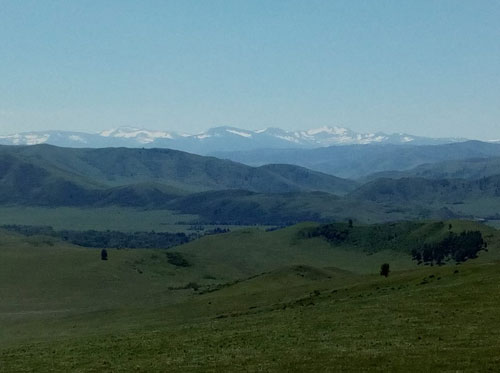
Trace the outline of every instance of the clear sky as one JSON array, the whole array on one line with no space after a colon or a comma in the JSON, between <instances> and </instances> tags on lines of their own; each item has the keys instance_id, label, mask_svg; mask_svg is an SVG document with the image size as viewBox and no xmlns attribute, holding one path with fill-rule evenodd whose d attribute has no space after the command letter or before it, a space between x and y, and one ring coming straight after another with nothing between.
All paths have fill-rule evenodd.
<instances>
[{"instance_id":1,"label":"clear sky","mask_svg":"<svg viewBox=\"0 0 500 373\"><path fill-rule=\"evenodd\" d=\"M251 129L273 126L291 130L338 124L359 131L405 132L427 136L460 136L485 139L500 138L500 1L455 0L280 1L276 0L188 1L116 0L80 1L0 0L0 134L22 131L53 129L95 131L125 125L157 129L195 132L219 125L229 125Z\"/></svg>"}]
</instances>

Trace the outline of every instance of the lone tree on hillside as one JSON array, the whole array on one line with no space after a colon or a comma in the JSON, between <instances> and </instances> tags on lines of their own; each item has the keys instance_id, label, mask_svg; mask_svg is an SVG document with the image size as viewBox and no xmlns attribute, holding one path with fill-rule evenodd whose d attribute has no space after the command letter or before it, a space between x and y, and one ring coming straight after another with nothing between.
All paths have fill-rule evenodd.
<instances>
[{"instance_id":1,"label":"lone tree on hillside","mask_svg":"<svg viewBox=\"0 0 500 373\"><path fill-rule=\"evenodd\" d=\"M353 228L353 221L354 220L350 219L348 221L348 228Z\"/></svg>"},{"instance_id":2,"label":"lone tree on hillside","mask_svg":"<svg viewBox=\"0 0 500 373\"><path fill-rule=\"evenodd\" d=\"M106 249L102 249L101 252L101 260L108 260L108 254Z\"/></svg>"},{"instance_id":3,"label":"lone tree on hillside","mask_svg":"<svg viewBox=\"0 0 500 373\"><path fill-rule=\"evenodd\" d=\"M385 263L381 265L380 274L382 276L388 277L390 271L390 267L388 263Z\"/></svg>"}]
</instances>

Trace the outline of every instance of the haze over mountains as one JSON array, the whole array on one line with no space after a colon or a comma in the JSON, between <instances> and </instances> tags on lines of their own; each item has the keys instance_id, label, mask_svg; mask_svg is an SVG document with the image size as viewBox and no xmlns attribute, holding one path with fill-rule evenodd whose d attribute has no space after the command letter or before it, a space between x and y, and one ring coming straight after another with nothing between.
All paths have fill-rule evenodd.
<instances>
[{"instance_id":1,"label":"haze over mountains","mask_svg":"<svg viewBox=\"0 0 500 373\"><path fill-rule=\"evenodd\" d=\"M375 144L359 145L333 146L311 149L268 149L228 152L215 152L211 154L217 157L227 159L253 166L277 163L293 164L340 177L356 179L365 177L373 173L388 171L400 171L409 170L422 164L477 158L500 157L500 148L499 144L474 141L466 141L454 143L437 145L420 145Z\"/></svg>"},{"instance_id":2,"label":"haze over mountains","mask_svg":"<svg viewBox=\"0 0 500 373\"><path fill-rule=\"evenodd\" d=\"M45 145L15 147L9 146L0 146L0 189L4 201L43 204L84 204L103 203L110 195L123 194L126 186L130 197L114 201L119 204L129 204L140 205L141 194L152 193L162 201L189 193L218 190L239 189L251 192L276 193L319 191L343 195L353 190L356 186L356 182L290 165L271 165L255 168L230 161L196 155L169 149L128 149L124 148L80 149L63 148ZM134 194L138 201L133 202Z\"/></svg>"},{"instance_id":3,"label":"haze over mountains","mask_svg":"<svg viewBox=\"0 0 500 373\"><path fill-rule=\"evenodd\" d=\"M381 144L337 146L315 149L283 150L285 154L301 155L287 161L318 162L312 166L327 165L337 174L360 177L357 181L291 164L268 164L255 167L227 160L168 149L103 148L63 148L44 144L31 146L0 146L0 205L97 207L102 206L125 206L146 209L165 209L199 216L201 221L237 224L286 224L302 221L316 221L341 220L352 217L361 221L385 221L420 218L494 217L500 196L500 145L470 141L452 144L417 146ZM379 175L373 171L385 171Z\"/></svg>"},{"instance_id":4,"label":"haze over mountains","mask_svg":"<svg viewBox=\"0 0 500 373\"><path fill-rule=\"evenodd\" d=\"M330 127L294 132L271 128L259 131L244 130L232 127L216 127L196 136L123 127L97 134L57 131L27 133L3 137L2 142L18 146L0 145L0 205L97 207L108 206L134 207L150 210L163 209L196 216L204 223L285 225L303 221L327 221L351 218L367 222L422 218L496 217L495 205L500 195L500 144L459 139L431 139L402 134L360 134L344 128Z\"/></svg>"},{"instance_id":5,"label":"haze over mountains","mask_svg":"<svg viewBox=\"0 0 500 373\"><path fill-rule=\"evenodd\" d=\"M453 138L437 139L410 135L402 133L395 134L375 133L359 133L346 128L338 127L322 127L313 129L297 131L288 131L277 128L268 128L260 130L249 130L226 126L212 128L203 133L195 134L181 134L169 131L154 131L140 128L124 127L103 131L97 134L65 131L47 131L19 133L0 137L0 144L7 145L23 145L48 144L66 147L126 147L169 148L203 155L221 151L233 151L264 149L304 148L315 148L336 145L371 144L405 144L420 145L441 144L453 142L464 141L464 139Z\"/></svg>"}]
</instances>

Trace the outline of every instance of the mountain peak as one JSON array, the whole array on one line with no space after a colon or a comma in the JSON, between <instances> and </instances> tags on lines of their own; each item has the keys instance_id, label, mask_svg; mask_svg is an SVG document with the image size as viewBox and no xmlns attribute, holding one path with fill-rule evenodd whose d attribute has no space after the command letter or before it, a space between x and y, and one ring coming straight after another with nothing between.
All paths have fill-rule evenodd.
<instances>
[{"instance_id":1,"label":"mountain peak","mask_svg":"<svg viewBox=\"0 0 500 373\"><path fill-rule=\"evenodd\" d=\"M331 135L345 135L352 132L351 130L345 128L334 126L335 127L323 126L318 128L312 129L305 131L308 135L315 135L323 133Z\"/></svg>"},{"instance_id":2,"label":"mountain peak","mask_svg":"<svg viewBox=\"0 0 500 373\"><path fill-rule=\"evenodd\" d=\"M143 128L139 128L127 126L122 126L120 127L103 131L99 133L100 136L107 137L121 138L130 139L134 139L138 142L142 144L147 144L153 142L158 139L173 139L174 136L170 132L148 130Z\"/></svg>"},{"instance_id":3,"label":"mountain peak","mask_svg":"<svg viewBox=\"0 0 500 373\"><path fill-rule=\"evenodd\" d=\"M235 127L227 126L221 126L212 128L200 134L196 135L199 139L201 135L204 138L214 136L218 137L230 135L235 135L248 138L252 137L255 131L246 130Z\"/></svg>"},{"instance_id":4,"label":"mountain peak","mask_svg":"<svg viewBox=\"0 0 500 373\"><path fill-rule=\"evenodd\" d=\"M106 130L96 134L64 131L50 131L22 133L5 136L0 136L0 144L11 145L30 145L46 143L54 145L69 147L148 147L171 148L201 154L206 154L219 151L250 150L268 148L313 148L340 145L367 144L412 144L416 145L437 144L464 141L463 139L435 139L414 136L402 133L386 134L381 132L371 133L360 133L344 127L336 126L324 126L303 130L292 131L274 127L270 127L258 130L250 130L227 126L219 126L194 135L148 129L130 126L123 126Z\"/></svg>"}]
</instances>

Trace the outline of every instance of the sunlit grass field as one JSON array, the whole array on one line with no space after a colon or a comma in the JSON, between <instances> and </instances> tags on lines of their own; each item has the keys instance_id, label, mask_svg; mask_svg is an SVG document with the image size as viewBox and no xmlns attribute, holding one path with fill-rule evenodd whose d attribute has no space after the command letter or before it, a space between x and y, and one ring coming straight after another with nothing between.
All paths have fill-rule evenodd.
<instances>
[{"instance_id":1,"label":"sunlit grass field","mask_svg":"<svg viewBox=\"0 0 500 373\"><path fill-rule=\"evenodd\" d=\"M418 266L402 253L381 252L373 254L336 247L319 239L297 240L297 234L306 224L268 233L252 229L209 237L172 249L185 257L191 266L181 267L169 263L162 250L109 250L109 261L100 261L99 250L75 247L41 237L24 237L2 231L0 249L0 371L110 371L201 371L496 371L500 365L500 269L497 231L484 227L489 250L476 259L460 265ZM384 261L390 262L392 271L387 279L379 275L377 270ZM479 227L476 223L453 222L455 229Z\"/></svg>"}]
</instances>

